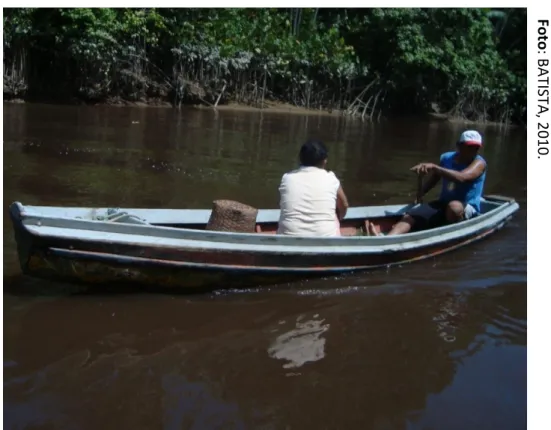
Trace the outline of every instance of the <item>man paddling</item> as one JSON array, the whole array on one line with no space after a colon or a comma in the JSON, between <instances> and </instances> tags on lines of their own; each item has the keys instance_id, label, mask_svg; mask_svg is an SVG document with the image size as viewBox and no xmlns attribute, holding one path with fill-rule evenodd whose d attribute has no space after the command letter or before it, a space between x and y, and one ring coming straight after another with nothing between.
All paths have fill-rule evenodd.
<instances>
[{"instance_id":1,"label":"man paddling","mask_svg":"<svg viewBox=\"0 0 551 430\"><path fill-rule=\"evenodd\" d=\"M410 231L412 227L421 228L448 223L453 223L472 218L480 214L480 201L483 194L486 172L486 161L478 153L482 145L482 137L477 131L469 130L462 133L456 145L456 150L441 154L439 165L431 163L421 163L410 169L420 175L429 175L417 198L417 203L427 193L442 179L442 186L440 195L438 199L427 204L419 204L403 216L401 220L393 226L388 235L404 234ZM376 235L382 234L370 223L370 233Z\"/></svg>"}]
</instances>

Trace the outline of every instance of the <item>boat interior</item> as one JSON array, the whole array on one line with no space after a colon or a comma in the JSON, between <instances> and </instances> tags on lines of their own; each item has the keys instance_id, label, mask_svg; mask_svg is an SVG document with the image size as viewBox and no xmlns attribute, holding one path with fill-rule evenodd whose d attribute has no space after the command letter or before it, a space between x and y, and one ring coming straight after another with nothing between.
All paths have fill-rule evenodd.
<instances>
[{"instance_id":1,"label":"boat interior","mask_svg":"<svg viewBox=\"0 0 551 430\"><path fill-rule=\"evenodd\" d=\"M340 222L340 228L341 236L369 236L369 230L368 225L371 222L376 230L385 233L391 230L393 226L401 217L401 215L395 216L379 217L370 219L364 218L357 218L359 219L349 218L345 219ZM277 234L278 222L256 222L255 233L266 234ZM169 227L202 230L206 230L206 223L194 224L173 224L169 225L165 224L159 224L151 223L154 225Z\"/></svg>"},{"instance_id":2,"label":"boat interior","mask_svg":"<svg viewBox=\"0 0 551 430\"><path fill-rule=\"evenodd\" d=\"M366 236L370 235L369 223L371 223L377 232L385 233L390 230L393 226L402 216L402 214L393 215L379 214L374 213L367 218L365 212L370 208L352 208L351 213L345 219L340 221L340 228L341 236ZM183 215L182 220L189 220L186 222L170 223L164 222L159 222L161 219L156 220L155 217L146 217L142 219L131 210L127 209L122 209L106 217L105 221L114 222L126 222L140 224L146 224L157 226L198 230L206 230L208 221L202 212L208 212L210 211L190 210L186 211L188 216ZM253 233L266 234L276 234L278 227L277 216L274 216L274 210L260 210ZM203 222L194 222L197 218L201 218Z\"/></svg>"},{"instance_id":3,"label":"boat interior","mask_svg":"<svg viewBox=\"0 0 551 430\"><path fill-rule=\"evenodd\" d=\"M370 230L374 230L375 232L384 234L388 233L401 218L406 211L405 207L396 214L389 214L388 210L386 215L373 213L371 216L357 216L359 211L355 211L344 219L340 221L340 230L341 236L371 236ZM277 234L278 223L274 221L267 221L260 220L256 224L255 229L255 233L264 234ZM207 226L207 222L195 223L181 223L175 224L157 223L153 222L150 224L160 226L201 230L205 230ZM486 202L481 205L482 213L486 213L500 205L492 202ZM413 231L433 229L445 225L440 222L434 222L421 228L415 229ZM368 228L370 223L373 229Z\"/></svg>"},{"instance_id":4,"label":"boat interior","mask_svg":"<svg viewBox=\"0 0 551 430\"><path fill-rule=\"evenodd\" d=\"M341 236L371 236L369 224L371 224L375 232L384 234L388 233L399 220L411 205L402 205L398 211L386 210L384 214L373 211L369 211L370 207L358 208L353 208L345 219L340 221L340 230ZM260 220L256 224L255 233L266 234L277 234L278 222L269 220ZM182 224L150 224L169 227L202 230L206 230L206 222L192 224L188 223ZM504 202L483 201L481 205L481 215L499 207ZM436 228L445 224L440 221L434 221L416 230L427 230ZM361 216L361 210L367 210L366 216ZM264 210L263 212L272 212L272 210Z\"/></svg>"}]
</instances>

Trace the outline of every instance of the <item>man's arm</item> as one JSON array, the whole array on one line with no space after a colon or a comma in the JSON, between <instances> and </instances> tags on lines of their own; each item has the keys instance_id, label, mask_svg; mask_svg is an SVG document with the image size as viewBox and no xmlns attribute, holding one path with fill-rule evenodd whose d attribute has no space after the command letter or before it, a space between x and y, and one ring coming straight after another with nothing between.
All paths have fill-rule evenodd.
<instances>
[{"instance_id":1,"label":"man's arm","mask_svg":"<svg viewBox=\"0 0 551 430\"><path fill-rule=\"evenodd\" d=\"M476 159L465 169L461 171L456 171L444 168L443 167L434 165L432 171L437 174L450 180L461 183L466 182L472 181L482 175L486 167L485 162L479 159Z\"/></svg>"}]
</instances>

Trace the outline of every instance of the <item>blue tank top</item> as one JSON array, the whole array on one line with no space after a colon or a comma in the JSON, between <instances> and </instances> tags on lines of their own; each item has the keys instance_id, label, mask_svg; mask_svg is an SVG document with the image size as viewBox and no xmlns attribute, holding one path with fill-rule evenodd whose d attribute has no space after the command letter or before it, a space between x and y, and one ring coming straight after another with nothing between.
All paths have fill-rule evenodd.
<instances>
[{"instance_id":1,"label":"blue tank top","mask_svg":"<svg viewBox=\"0 0 551 430\"><path fill-rule=\"evenodd\" d=\"M454 200L460 201L466 204L470 204L480 214L480 201L483 194L484 185L486 174L486 168L482 175L473 181L462 183L458 183L442 177L443 182L439 200L446 202ZM455 160L456 151L442 153L440 160L440 166L449 170L461 171L469 166L466 164L458 164ZM486 164L484 158L477 154L476 159L482 160Z\"/></svg>"}]
</instances>

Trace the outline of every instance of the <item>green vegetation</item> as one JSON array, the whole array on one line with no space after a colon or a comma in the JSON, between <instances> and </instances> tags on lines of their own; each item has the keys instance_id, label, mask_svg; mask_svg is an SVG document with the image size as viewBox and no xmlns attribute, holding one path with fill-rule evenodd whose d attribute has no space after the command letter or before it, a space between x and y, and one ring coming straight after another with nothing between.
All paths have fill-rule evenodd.
<instances>
[{"instance_id":1,"label":"green vegetation","mask_svg":"<svg viewBox=\"0 0 551 430\"><path fill-rule=\"evenodd\" d=\"M308 108L338 109L349 115L372 118L382 115L436 112L469 120L526 123L526 9L263 9L75 9L37 8L33 9L4 9L4 97L34 100L81 100L89 102L116 100L138 101L167 100L176 105L201 102L214 105L231 101L259 106L270 99Z\"/></svg>"}]
</instances>

